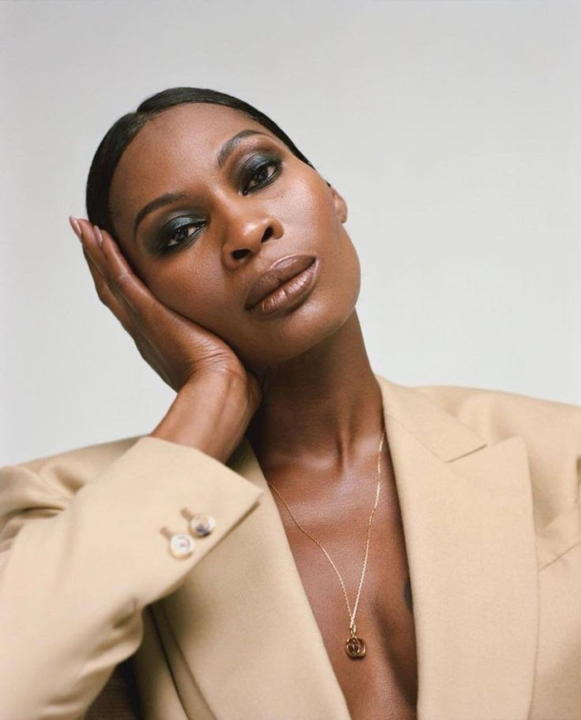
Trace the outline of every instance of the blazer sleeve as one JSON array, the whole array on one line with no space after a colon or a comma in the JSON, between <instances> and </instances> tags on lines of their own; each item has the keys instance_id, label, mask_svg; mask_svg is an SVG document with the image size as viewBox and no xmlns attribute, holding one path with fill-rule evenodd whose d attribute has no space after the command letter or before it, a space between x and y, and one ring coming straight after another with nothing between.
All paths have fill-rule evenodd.
<instances>
[{"instance_id":1,"label":"blazer sleeve","mask_svg":"<svg viewBox=\"0 0 581 720\"><path fill-rule=\"evenodd\" d=\"M111 463L81 484L77 479L82 464L73 452L56 465L27 463L0 468L0 717L4 720L79 719L104 686L117 665L136 651L143 637L143 608L175 590L199 561L257 506L264 491L225 465L199 450L144 435ZM174 557L160 528L166 527L173 533L187 533L187 521L179 512L184 508L213 515L217 525L206 537L196 538L194 552L183 558Z\"/></svg>"}]
</instances>

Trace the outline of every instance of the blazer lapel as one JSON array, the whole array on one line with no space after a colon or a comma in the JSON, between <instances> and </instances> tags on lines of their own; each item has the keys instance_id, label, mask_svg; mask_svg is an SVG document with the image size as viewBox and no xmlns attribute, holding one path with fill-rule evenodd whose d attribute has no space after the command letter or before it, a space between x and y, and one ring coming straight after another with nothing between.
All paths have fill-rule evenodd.
<instances>
[{"instance_id":1,"label":"blazer lapel","mask_svg":"<svg viewBox=\"0 0 581 720\"><path fill-rule=\"evenodd\" d=\"M535 546L526 447L521 437L513 437L491 446L416 389L398 385L376 375L382 392L387 438L394 466L408 555L417 638L419 683L418 714L419 720L525 720L531 698L536 646L537 599ZM194 568L179 589L156 604L173 674L188 717L193 717L201 695L216 718L236 718L311 720L316 717L349 720L349 712L305 592L276 505L249 442L244 438L228 465L266 491L259 506ZM196 699L190 699L191 689L197 687Z\"/></svg>"},{"instance_id":2,"label":"blazer lapel","mask_svg":"<svg viewBox=\"0 0 581 720\"><path fill-rule=\"evenodd\" d=\"M313 720L317 718L350 719L348 708L329 659L320 632L300 578L275 502L250 444L244 439L228 464L240 474L267 491L260 504L195 567L178 590L158 603L165 624L169 662L188 717L201 717L195 711L200 702L190 694L196 686L216 718L251 718L255 720ZM171 652L172 645L181 651Z\"/></svg>"},{"instance_id":3,"label":"blazer lapel","mask_svg":"<svg viewBox=\"0 0 581 720\"><path fill-rule=\"evenodd\" d=\"M383 394L387 429L401 509L411 579L418 654L418 717L422 720L525 720L531 700L535 665L538 608L537 567L531 491L526 445L517 435L491 446L419 391L379 378Z\"/></svg>"}]
</instances>

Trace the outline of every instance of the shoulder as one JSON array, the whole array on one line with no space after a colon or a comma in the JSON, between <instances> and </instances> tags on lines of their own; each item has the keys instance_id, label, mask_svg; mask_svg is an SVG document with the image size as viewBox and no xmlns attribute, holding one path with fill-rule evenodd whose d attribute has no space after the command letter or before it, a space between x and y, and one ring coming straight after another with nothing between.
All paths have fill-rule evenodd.
<instances>
[{"instance_id":1,"label":"shoulder","mask_svg":"<svg viewBox=\"0 0 581 720\"><path fill-rule=\"evenodd\" d=\"M568 535L577 541L581 539L581 407L577 405L505 391L467 387L429 385L415 388L479 435L487 444L492 445L515 436L521 437L526 445L537 529L545 531L558 524L570 526Z\"/></svg>"},{"instance_id":2,"label":"shoulder","mask_svg":"<svg viewBox=\"0 0 581 720\"><path fill-rule=\"evenodd\" d=\"M548 452L554 449L560 452L567 448L573 453L578 453L581 449L581 406L500 390L469 387L437 385L426 385L415 388L473 430L491 445L516 435L521 436L532 450L537 446Z\"/></svg>"}]
</instances>

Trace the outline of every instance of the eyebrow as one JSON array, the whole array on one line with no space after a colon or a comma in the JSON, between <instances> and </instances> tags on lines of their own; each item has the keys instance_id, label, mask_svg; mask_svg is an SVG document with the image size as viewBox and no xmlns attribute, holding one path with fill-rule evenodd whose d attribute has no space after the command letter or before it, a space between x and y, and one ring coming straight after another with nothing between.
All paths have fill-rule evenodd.
<instances>
[{"instance_id":1,"label":"eyebrow","mask_svg":"<svg viewBox=\"0 0 581 720\"><path fill-rule=\"evenodd\" d=\"M244 139L249 136L256 135L263 135L270 138L266 133L252 129L246 129L239 132L227 141L224 143L217 156L217 164L219 168L222 168L229 156L233 151L241 142Z\"/></svg>"},{"instance_id":2,"label":"eyebrow","mask_svg":"<svg viewBox=\"0 0 581 720\"><path fill-rule=\"evenodd\" d=\"M188 197L183 193L167 193L151 201L141 208L137 214L134 222L133 231L133 236L135 237L138 226L147 215L164 206L173 202L184 200ZM246 138L253 135L263 135L267 137L272 137L266 133L252 129L244 129L225 142L219 151L216 157L216 162L219 168L222 168L229 156L242 141Z\"/></svg>"}]
</instances>

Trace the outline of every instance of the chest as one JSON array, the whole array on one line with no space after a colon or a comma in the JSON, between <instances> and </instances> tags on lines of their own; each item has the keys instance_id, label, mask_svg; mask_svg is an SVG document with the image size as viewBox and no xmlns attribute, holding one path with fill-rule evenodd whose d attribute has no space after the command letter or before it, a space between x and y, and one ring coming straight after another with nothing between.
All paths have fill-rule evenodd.
<instances>
[{"instance_id":1,"label":"chest","mask_svg":"<svg viewBox=\"0 0 581 720\"><path fill-rule=\"evenodd\" d=\"M416 639L411 590L402 521L395 484L391 482L382 485L378 506L373 516L366 567L355 617L358 636L365 641L367 648L364 658L351 659L344 648L349 635L350 617L345 594L353 613L362 575L368 532L368 519L376 497L368 494L355 502L341 501L325 508L320 507L303 522L306 512L292 511L296 519L326 550L342 578L345 591L336 571L319 545L298 528L282 502L277 502L287 537L305 590L336 676L345 696L353 720L371 720L380 717L386 720L410 720L416 717L417 681Z\"/></svg>"}]
</instances>

